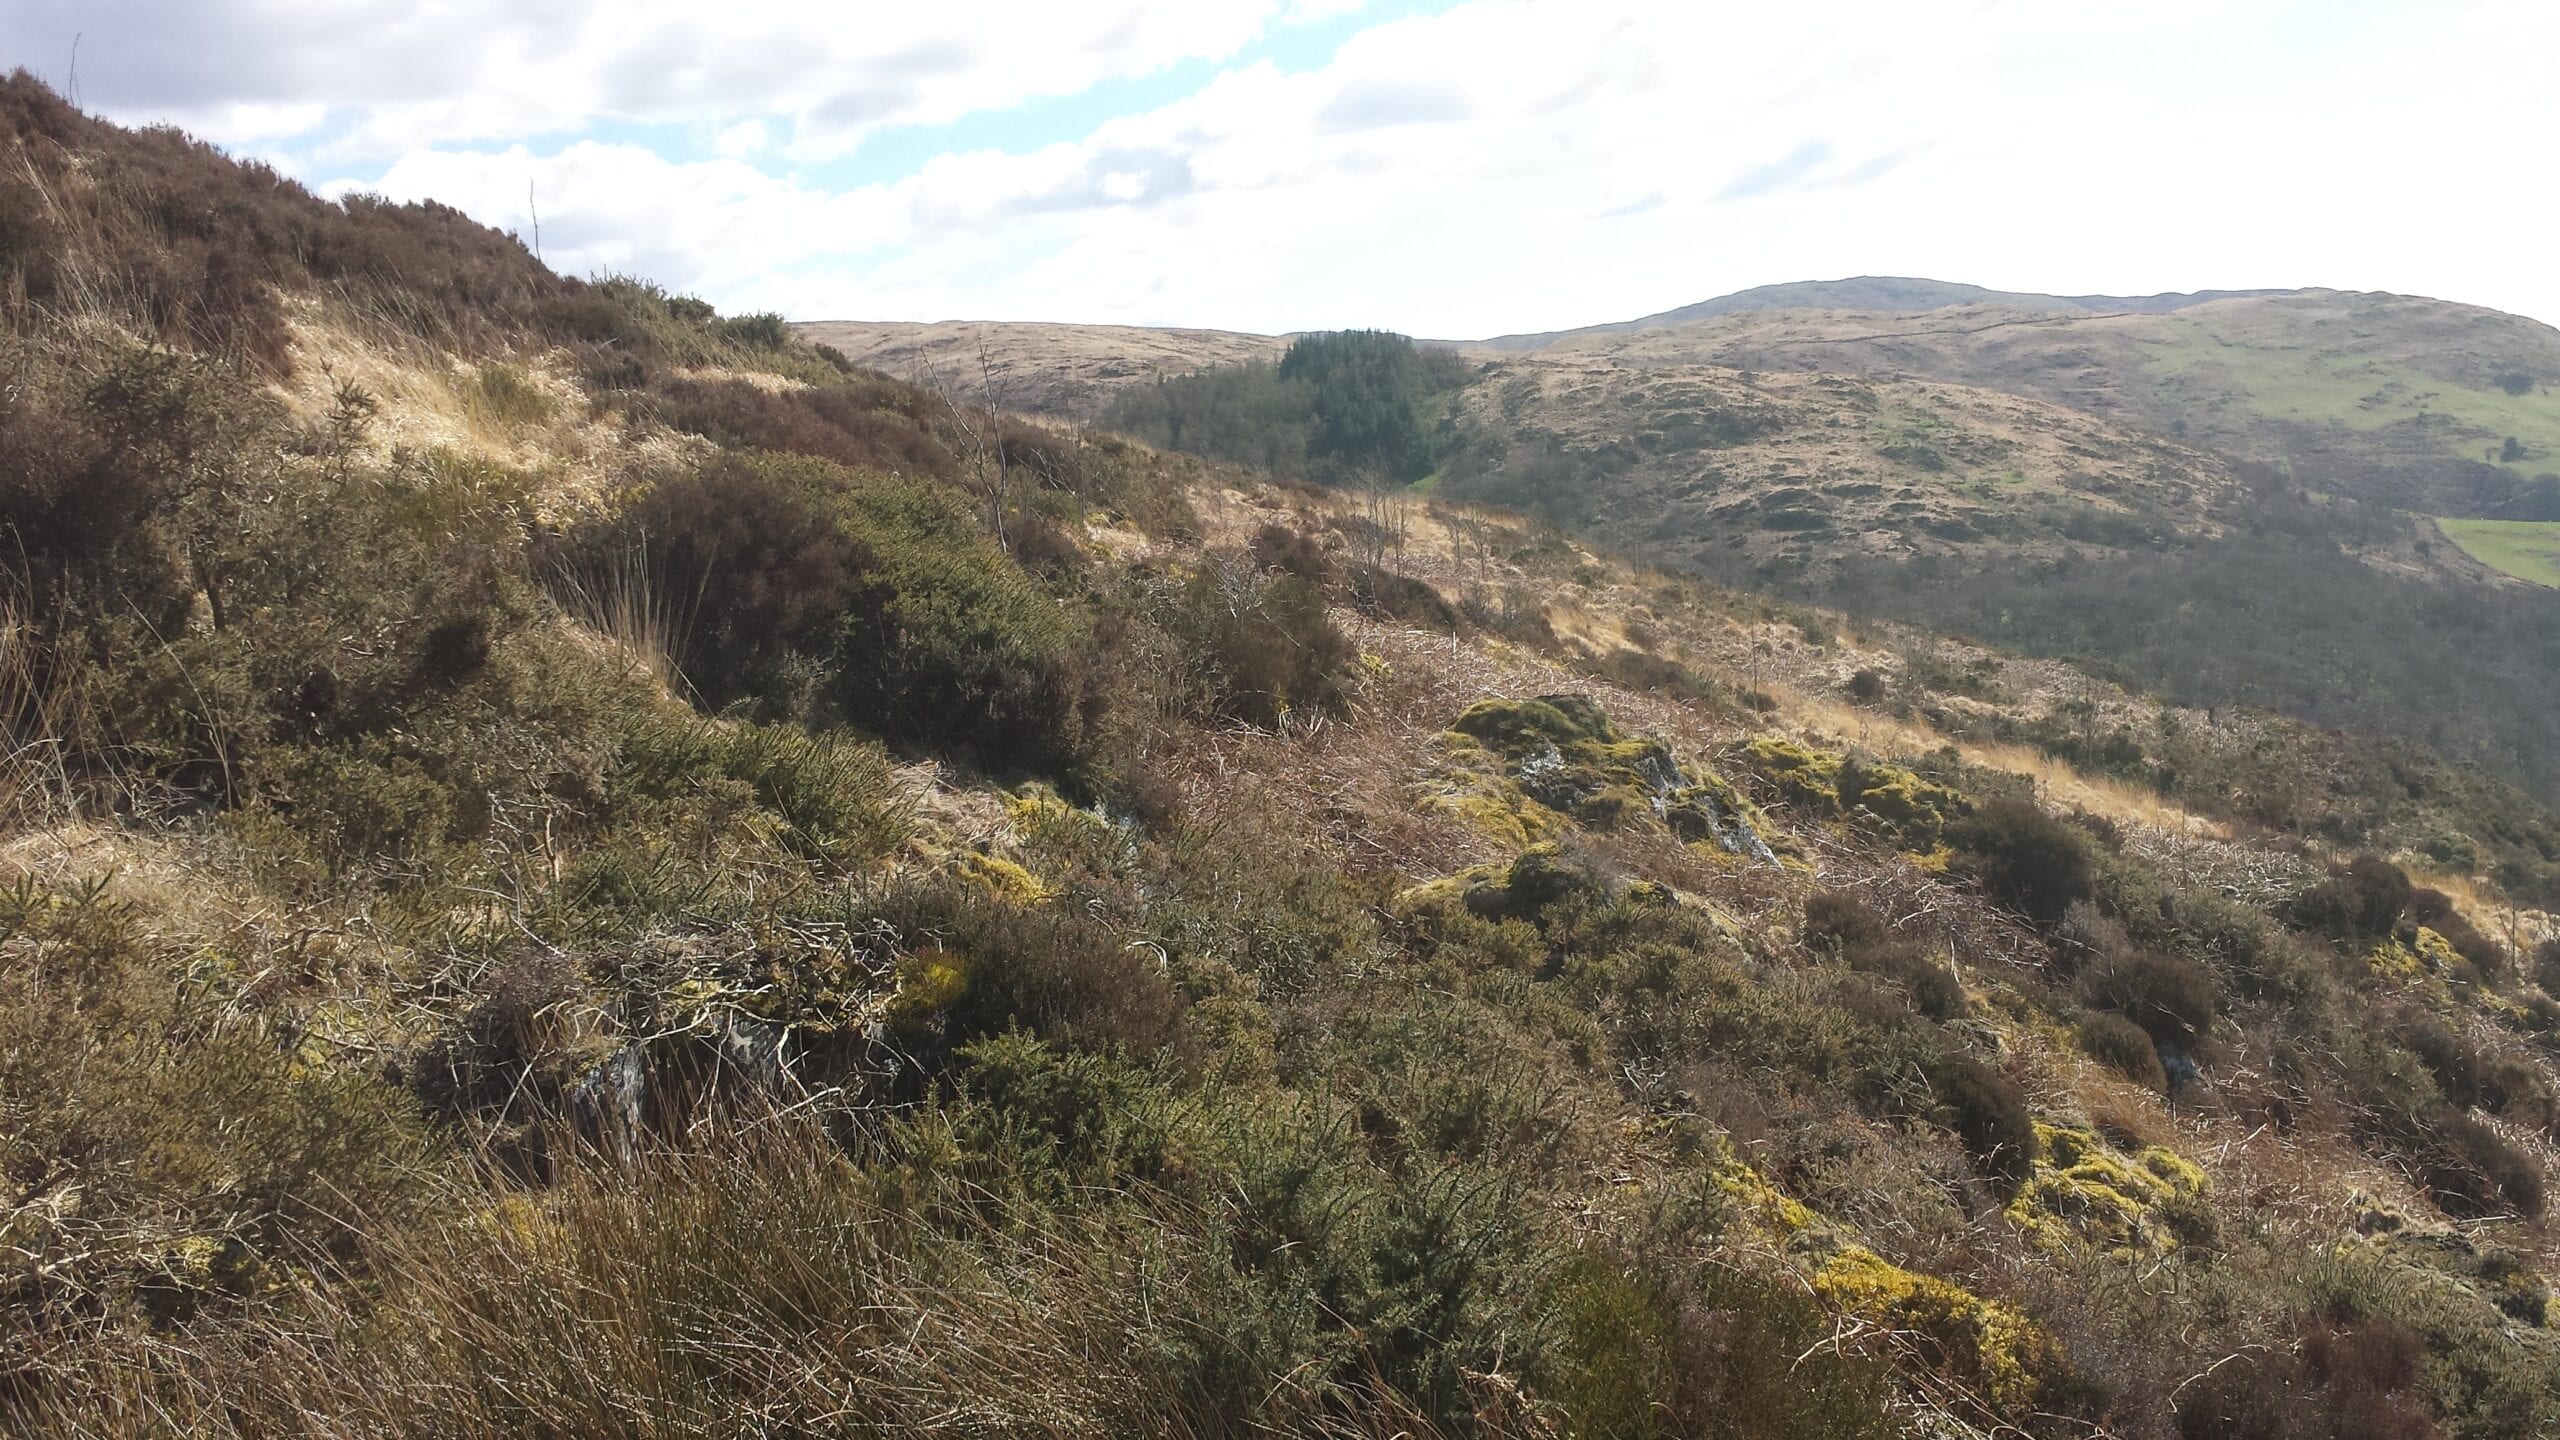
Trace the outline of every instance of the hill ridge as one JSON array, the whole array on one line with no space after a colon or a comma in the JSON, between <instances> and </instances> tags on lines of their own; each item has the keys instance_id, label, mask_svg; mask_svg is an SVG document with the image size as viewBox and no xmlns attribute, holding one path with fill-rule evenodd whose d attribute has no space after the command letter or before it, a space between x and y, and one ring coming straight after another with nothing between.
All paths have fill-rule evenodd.
<instances>
[{"instance_id":1,"label":"hill ridge","mask_svg":"<svg viewBox=\"0 0 2560 1440\"><path fill-rule=\"evenodd\" d=\"M1726 315L1781 310L1831 310L1914 313L1971 305L1994 305L2077 314L2102 312L2163 313L2217 300L2303 294L2318 287L2204 290L2143 295L2065 295L2004 290L1919 277L1860 275L1836 280L1783 282L1756 286L1624 321L1607 322L1555 331L1500 335L1472 343L1500 350L1531 350L1568 339L1663 328Z\"/></svg>"}]
</instances>

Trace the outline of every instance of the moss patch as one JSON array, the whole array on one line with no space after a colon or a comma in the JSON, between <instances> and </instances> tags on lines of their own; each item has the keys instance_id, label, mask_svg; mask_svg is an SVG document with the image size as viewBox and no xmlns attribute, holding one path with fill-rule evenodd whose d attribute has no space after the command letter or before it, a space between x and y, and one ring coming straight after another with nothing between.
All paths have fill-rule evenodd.
<instances>
[{"instance_id":1,"label":"moss patch","mask_svg":"<svg viewBox=\"0 0 2560 1440\"><path fill-rule=\"evenodd\" d=\"M1454 905L1486 919L1526 918L1563 899L1585 893L1656 897L1663 903L1677 903L1666 888L1652 885L1618 887L1553 844L1533 845L1509 861L1484 864L1409 889L1395 898L1392 908L1402 915L1420 915Z\"/></svg>"},{"instance_id":2,"label":"moss patch","mask_svg":"<svg viewBox=\"0 0 2560 1440\"><path fill-rule=\"evenodd\" d=\"M1724 778L1682 760L1658 737L1624 735L1597 704L1582 696L1552 695L1524 700L1491 699L1463 710L1442 740L1444 762L1425 785L1424 805L1460 816L1482 832L1513 844L1530 845L1553 838L1575 824L1606 830L1661 825L1685 841L1728 855L1775 862L1763 819Z\"/></svg>"},{"instance_id":3,"label":"moss patch","mask_svg":"<svg viewBox=\"0 0 2560 1440\"><path fill-rule=\"evenodd\" d=\"M2007 1216L2043 1248L2053 1252L2084 1244L2117 1251L2160 1252L2177 1247L2184 1207L2192 1207L2208 1189L2208 1179L2198 1167L2165 1147L2150 1146L2131 1156L2112 1148L2090 1130L2039 1123L2035 1126L2040 1152L2031 1176L2007 1208Z\"/></svg>"},{"instance_id":4,"label":"moss patch","mask_svg":"<svg viewBox=\"0 0 2560 1440\"><path fill-rule=\"evenodd\" d=\"M1939 851L1945 824L1971 811L1966 796L1899 766L1864 763L1842 752L1822 750L1777 736L1754 737L1745 751L1745 763L1790 802L1822 815L1868 820L1891 836L1902 849L1923 856Z\"/></svg>"},{"instance_id":5,"label":"moss patch","mask_svg":"<svg viewBox=\"0 0 2560 1440\"><path fill-rule=\"evenodd\" d=\"M2057 1345L2022 1312L2004 1303L1985 1299L1955 1284L1893 1265L1863 1246L1850 1245L1837 1251L1812 1278L1817 1292L1842 1311L1913 1339L1932 1368L1979 1393L2005 1414L2022 1415L2033 1409L2046 1377L2059 1371L2061 1357Z\"/></svg>"}]
</instances>

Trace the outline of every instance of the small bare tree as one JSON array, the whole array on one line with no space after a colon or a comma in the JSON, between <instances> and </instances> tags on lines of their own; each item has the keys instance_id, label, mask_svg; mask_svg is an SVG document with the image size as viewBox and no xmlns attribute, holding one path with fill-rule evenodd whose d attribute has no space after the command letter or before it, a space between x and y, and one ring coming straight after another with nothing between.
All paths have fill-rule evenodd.
<instances>
[{"instance_id":1,"label":"small bare tree","mask_svg":"<svg viewBox=\"0 0 2560 1440\"><path fill-rule=\"evenodd\" d=\"M963 403L952 384L948 383L928 350L920 349L911 381L932 391L943 403L949 428L959 436L959 443L941 442L965 468L970 482L986 502L990 529L1000 544L1009 544L1005 517L1011 502L1012 473L1003 440L1003 429L993 354L983 331L977 333L978 393L975 407Z\"/></svg>"},{"instance_id":2,"label":"small bare tree","mask_svg":"<svg viewBox=\"0 0 2560 1440\"><path fill-rule=\"evenodd\" d=\"M1359 482L1362 518L1365 522L1356 554L1370 568L1384 568L1391 554L1400 564L1412 531L1412 502L1406 491L1387 479L1381 470L1372 467L1362 470Z\"/></svg>"}]
</instances>

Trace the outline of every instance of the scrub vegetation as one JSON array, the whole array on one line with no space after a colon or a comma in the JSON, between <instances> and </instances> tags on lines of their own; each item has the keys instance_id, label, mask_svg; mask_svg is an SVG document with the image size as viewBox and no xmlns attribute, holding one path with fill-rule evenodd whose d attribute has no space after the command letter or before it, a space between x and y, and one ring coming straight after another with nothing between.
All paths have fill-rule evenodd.
<instances>
[{"instance_id":1,"label":"scrub vegetation","mask_svg":"<svg viewBox=\"0 0 2560 1440\"><path fill-rule=\"evenodd\" d=\"M2114 733L2144 696L2024 661L1646 569L1515 514L1332 487L982 410L634 280L568 281L448 210L323 201L171 133L117 131L18 74L0 85L0 520L11 559L0 579L0 1243L0 1429L32 1436L966 1435L2536 1437L2560 1425L2548 1185L2560 1105L2560 944L2487 873L2526 830L2385 856L2352 840L2451 812L2356 811L2352 764L2294 785L2280 766L2338 755L2260 715ZM1309 467L1425 465L1433 361L1384 336L1266 379L1397 403L1304 434ZM2235 818L2265 784L2298 804Z\"/></svg>"}]
</instances>

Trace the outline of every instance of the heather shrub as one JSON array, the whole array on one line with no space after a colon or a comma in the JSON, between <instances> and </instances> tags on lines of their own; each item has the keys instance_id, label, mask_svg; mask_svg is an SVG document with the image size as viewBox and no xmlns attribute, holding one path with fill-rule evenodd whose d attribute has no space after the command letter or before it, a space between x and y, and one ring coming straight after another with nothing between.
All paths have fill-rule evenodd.
<instances>
[{"instance_id":1,"label":"heather shrub","mask_svg":"<svg viewBox=\"0 0 2560 1440\"><path fill-rule=\"evenodd\" d=\"M1943 838L1957 853L1959 867L1978 881L1992 899L2045 926L2059 921L2072 904L2091 895L2093 866L2087 836L2077 828L2053 817L2029 801L1996 797L1946 826Z\"/></svg>"},{"instance_id":2,"label":"heather shrub","mask_svg":"<svg viewBox=\"0 0 2560 1440\"><path fill-rule=\"evenodd\" d=\"M657 377L649 388L659 414L668 424L735 449L773 451L824 460L851 469L951 478L957 474L954 447L938 435L937 400L927 392L909 390L879 377L855 377L820 387L776 390L741 379L694 379Z\"/></svg>"},{"instance_id":3,"label":"heather shrub","mask_svg":"<svg viewBox=\"0 0 2560 1440\"><path fill-rule=\"evenodd\" d=\"M1453 631L1460 628L1460 613L1428 582L1373 565L1363 564L1356 566L1346 581L1350 599L1363 613L1379 619L1437 631Z\"/></svg>"},{"instance_id":4,"label":"heather shrub","mask_svg":"<svg viewBox=\"0 0 2560 1440\"><path fill-rule=\"evenodd\" d=\"M1356 648L1327 615L1323 593L1309 582L1290 575L1267 576L1213 563L1204 565L1184 586L1167 626L1187 644L1205 708L1212 713L1267 729L1293 718L1334 713L1346 707Z\"/></svg>"},{"instance_id":5,"label":"heather shrub","mask_svg":"<svg viewBox=\"0 0 2560 1440\"><path fill-rule=\"evenodd\" d=\"M2531 1219L2542 1214L2545 1203L2544 1187L2537 1161L2508 1142L2491 1127L2468 1113L2445 1108L2425 1116L2425 1144L2418 1161L2419 1177L2448 1209L2474 1215L2493 1214L2505 1210Z\"/></svg>"},{"instance_id":6,"label":"heather shrub","mask_svg":"<svg viewBox=\"0 0 2560 1440\"><path fill-rule=\"evenodd\" d=\"M2167 1090L2167 1076L2154 1040L2142 1027L2116 1013L2096 1013L2083 1018L2074 1029L2074 1039L2082 1051L2126 1077L2154 1090Z\"/></svg>"},{"instance_id":7,"label":"heather shrub","mask_svg":"<svg viewBox=\"0 0 2560 1440\"><path fill-rule=\"evenodd\" d=\"M2295 898L2289 906L2289 916L2296 925L2341 941L2390 935L2411 903L2414 891L2404 872L2378 856L2360 855L2344 866L2334 868L2330 876Z\"/></svg>"},{"instance_id":8,"label":"heather shrub","mask_svg":"<svg viewBox=\"0 0 2560 1440\"><path fill-rule=\"evenodd\" d=\"M812 467L773 460L724 455L700 468L653 482L621 513L570 536L560 566L562 582L583 609L639 632L641 641L663 644L675 672L696 695L714 708L772 692L784 685L791 659L823 651L842 613L861 599L877 604L876 587L864 584L871 560L841 526L826 491L837 477Z\"/></svg>"},{"instance_id":9,"label":"heather shrub","mask_svg":"<svg viewBox=\"0 0 2560 1440\"><path fill-rule=\"evenodd\" d=\"M1947 1122L1984 1173L2008 1185L2026 1178L2038 1153L2037 1141L2023 1093L2014 1083L1969 1056L1951 1054L1940 1057L1929 1069L1930 1088Z\"/></svg>"},{"instance_id":10,"label":"heather shrub","mask_svg":"<svg viewBox=\"0 0 2560 1440\"><path fill-rule=\"evenodd\" d=\"M911 1035L953 1046L1015 1030L1082 1048L1152 1053L1175 1040L1183 1008L1158 957L1144 947L1131 947L1091 913L1061 905L1006 903L963 881L947 881L914 887L891 896L883 914L900 932L935 947L936 957L926 962L949 972L923 1009L911 1009L903 1016Z\"/></svg>"},{"instance_id":11,"label":"heather shrub","mask_svg":"<svg viewBox=\"0 0 2560 1440\"><path fill-rule=\"evenodd\" d=\"M2219 1003L2211 974L2193 963L2160 954L2133 952L2110 958L2084 975L2079 986L2082 999L2094 1007L2119 1016L2137 1026L2158 1043L2192 1052L2210 1031Z\"/></svg>"},{"instance_id":12,"label":"heather shrub","mask_svg":"<svg viewBox=\"0 0 2560 1440\"><path fill-rule=\"evenodd\" d=\"M1848 892L1819 892L1807 901L1803 928L1808 945L1835 951L1852 969L1891 980L1901 987L1912 1008L1930 1019L1947 1020L1964 1011L1965 999L1961 983L1946 965L1930 956L1921 944L1896 937L1883 918Z\"/></svg>"},{"instance_id":13,"label":"heather shrub","mask_svg":"<svg viewBox=\"0 0 2560 1440\"><path fill-rule=\"evenodd\" d=\"M2443 1433L2428 1416L2422 1379L2424 1337L2391 1320L2372 1318L2349 1322L2315 1320L2307 1325L2297 1347L2268 1346L2233 1354L2201 1375L2177 1410L2179 1433L2186 1440L2437 1440Z\"/></svg>"},{"instance_id":14,"label":"heather shrub","mask_svg":"<svg viewBox=\"0 0 2560 1440\"><path fill-rule=\"evenodd\" d=\"M1277 523L1270 523L1260 528L1251 539L1249 552L1255 564L1265 570L1292 576L1321 587L1333 579L1333 560L1320 539Z\"/></svg>"}]
</instances>

